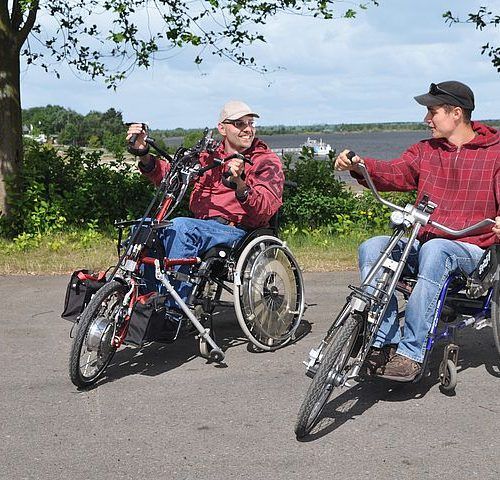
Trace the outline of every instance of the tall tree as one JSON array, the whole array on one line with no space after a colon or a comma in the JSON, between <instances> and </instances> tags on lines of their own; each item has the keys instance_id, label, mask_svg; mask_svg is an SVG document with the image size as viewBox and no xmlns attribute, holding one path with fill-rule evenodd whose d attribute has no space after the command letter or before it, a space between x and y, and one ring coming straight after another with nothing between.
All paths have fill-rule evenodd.
<instances>
[{"instance_id":1,"label":"tall tree","mask_svg":"<svg viewBox=\"0 0 500 480\"><path fill-rule=\"evenodd\" d=\"M254 42L266 42L259 30L269 19L281 12L333 19L335 3L343 4L341 0L202 0L195 2L188 0L0 0L0 123L2 130L0 137L0 213L9 214L9 204L5 181L7 177L15 179L22 163L22 139L20 85L20 57L24 55L28 64L35 63L59 76L56 66L62 62L92 78L103 77L109 87L114 87L136 67L150 67L155 58L168 58L169 52L188 45L196 49L194 60L198 65L209 52L249 67L258 68L256 60L245 53L245 49ZM337 16L354 17L356 12L350 8L341 12ZM365 0L366 3L378 4L376 0Z\"/></svg>"}]
</instances>

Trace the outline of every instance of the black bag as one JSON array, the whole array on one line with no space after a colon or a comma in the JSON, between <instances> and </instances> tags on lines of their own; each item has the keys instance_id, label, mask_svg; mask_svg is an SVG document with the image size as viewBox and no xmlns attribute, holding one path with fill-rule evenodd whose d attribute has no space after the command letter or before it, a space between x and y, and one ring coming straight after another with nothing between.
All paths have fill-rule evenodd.
<instances>
[{"instance_id":1,"label":"black bag","mask_svg":"<svg viewBox=\"0 0 500 480\"><path fill-rule=\"evenodd\" d=\"M139 296L134 305L125 342L133 344L142 347L145 343L154 341L159 342L172 342L177 336L180 319L180 313L178 319L166 310L165 303L166 296L158 294L158 292L151 292L147 294Z\"/></svg>"},{"instance_id":2,"label":"black bag","mask_svg":"<svg viewBox=\"0 0 500 480\"><path fill-rule=\"evenodd\" d=\"M106 282L105 272L94 272L87 270L76 270L72 275L66 291L64 307L61 317L72 322L78 322L80 316L92 297Z\"/></svg>"}]
</instances>

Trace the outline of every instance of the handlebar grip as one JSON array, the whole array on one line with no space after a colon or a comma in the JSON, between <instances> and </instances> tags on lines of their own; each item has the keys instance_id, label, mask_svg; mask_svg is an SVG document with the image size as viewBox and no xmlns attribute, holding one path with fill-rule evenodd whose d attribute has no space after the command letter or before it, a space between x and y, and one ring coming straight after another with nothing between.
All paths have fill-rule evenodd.
<instances>
[{"instance_id":1,"label":"handlebar grip","mask_svg":"<svg viewBox=\"0 0 500 480\"><path fill-rule=\"evenodd\" d=\"M201 168L197 171L198 176L199 176L203 175L206 171L210 170L222 164L223 162L219 159L215 158L214 161L214 163Z\"/></svg>"},{"instance_id":2,"label":"handlebar grip","mask_svg":"<svg viewBox=\"0 0 500 480\"><path fill-rule=\"evenodd\" d=\"M139 123L141 123L142 127L143 130L147 131L148 127L147 124L146 124L142 122L126 122L125 125L128 126ZM135 143L138 137L138 134L132 134L132 135L128 142L130 146L133 146Z\"/></svg>"},{"instance_id":3,"label":"handlebar grip","mask_svg":"<svg viewBox=\"0 0 500 480\"><path fill-rule=\"evenodd\" d=\"M129 145L134 145L138 137L138 134L134 134L130 137L129 141Z\"/></svg>"},{"instance_id":4,"label":"handlebar grip","mask_svg":"<svg viewBox=\"0 0 500 480\"><path fill-rule=\"evenodd\" d=\"M354 151L350 150L346 155L349 160L351 161L356 155L356 153Z\"/></svg>"}]
</instances>

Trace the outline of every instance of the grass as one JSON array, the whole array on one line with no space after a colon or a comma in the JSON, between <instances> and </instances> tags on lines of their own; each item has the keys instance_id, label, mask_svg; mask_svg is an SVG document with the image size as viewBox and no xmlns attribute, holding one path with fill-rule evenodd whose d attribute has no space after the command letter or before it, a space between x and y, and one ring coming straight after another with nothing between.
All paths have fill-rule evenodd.
<instances>
[{"instance_id":1,"label":"grass","mask_svg":"<svg viewBox=\"0 0 500 480\"><path fill-rule=\"evenodd\" d=\"M52 234L41 237L24 235L13 241L0 239L0 251L4 252L0 257L0 275L44 275L67 274L79 268L104 270L117 262L116 240L111 234L103 235L93 231L83 231ZM294 254L304 271L333 271L357 269L357 246L368 236L366 232L350 232L349 236L332 236L319 229L308 233L284 232L282 237Z\"/></svg>"},{"instance_id":2,"label":"grass","mask_svg":"<svg viewBox=\"0 0 500 480\"><path fill-rule=\"evenodd\" d=\"M93 235L73 233L48 234L40 239L27 238L14 242L0 239L0 250L5 253L0 256L0 275L52 275L69 273L79 268L100 269L105 269L115 263L117 258L116 247L116 241L108 236L97 234Z\"/></svg>"}]
</instances>

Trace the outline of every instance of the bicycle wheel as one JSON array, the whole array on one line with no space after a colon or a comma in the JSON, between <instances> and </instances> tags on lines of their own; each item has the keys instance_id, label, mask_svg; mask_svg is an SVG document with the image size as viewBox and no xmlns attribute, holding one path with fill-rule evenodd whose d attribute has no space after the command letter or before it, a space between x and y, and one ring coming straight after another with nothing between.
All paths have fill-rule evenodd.
<instances>
[{"instance_id":1,"label":"bicycle wheel","mask_svg":"<svg viewBox=\"0 0 500 480\"><path fill-rule=\"evenodd\" d=\"M299 265L284 242L273 236L258 236L247 245L238 260L235 271L234 305L237 318L240 325L247 338L260 350L269 351L275 350L287 344L293 339L302 317L305 305L303 280Z\"/></svg>"},{"instance_id":2,"label":"bicycle wheel","mask_svg":"<svg viewBox=\"0 0 500 480\"><path fill-rule=\"evenodd\" d=\"M499 282L495 282L494 288L491 301L491 320L494 339L495 344L499 355L500 355L500 289Z\"/></svg>"},{"instance_id":3,"label":"bicycle wheel","mask_svg":"<svg viewBox=\"0 0 500 480\"><path fill-rule=\"evenodd\" d=\"M306 394L306 396L300 408L297 421L295 427L295 431L297 438L301 438L309 433L316 423L323 408L330 396L336 386L342 385L343 376L347 371L346 366L356 343L361 327L361 322L359 318L351 315L347 319L345 323L335 332L334 337L325 352L321 363Z\"/></svg>"},{"instance_id":4,"label":"bicycle wheel","mask_svg":"<svg viewBox=\"0 0 500 480\"><path fill-rule=\"evenodd\" d=\"M76 387L88 387L96 381L108 365L116 350L112 343L115 333L117 320L121 312L123 299L127 291L127 287L116 281L112 281L103 286L92 298L81 316L71 350L69 365L69 372L71 380Z\"/></svg>"}]
</instances>

